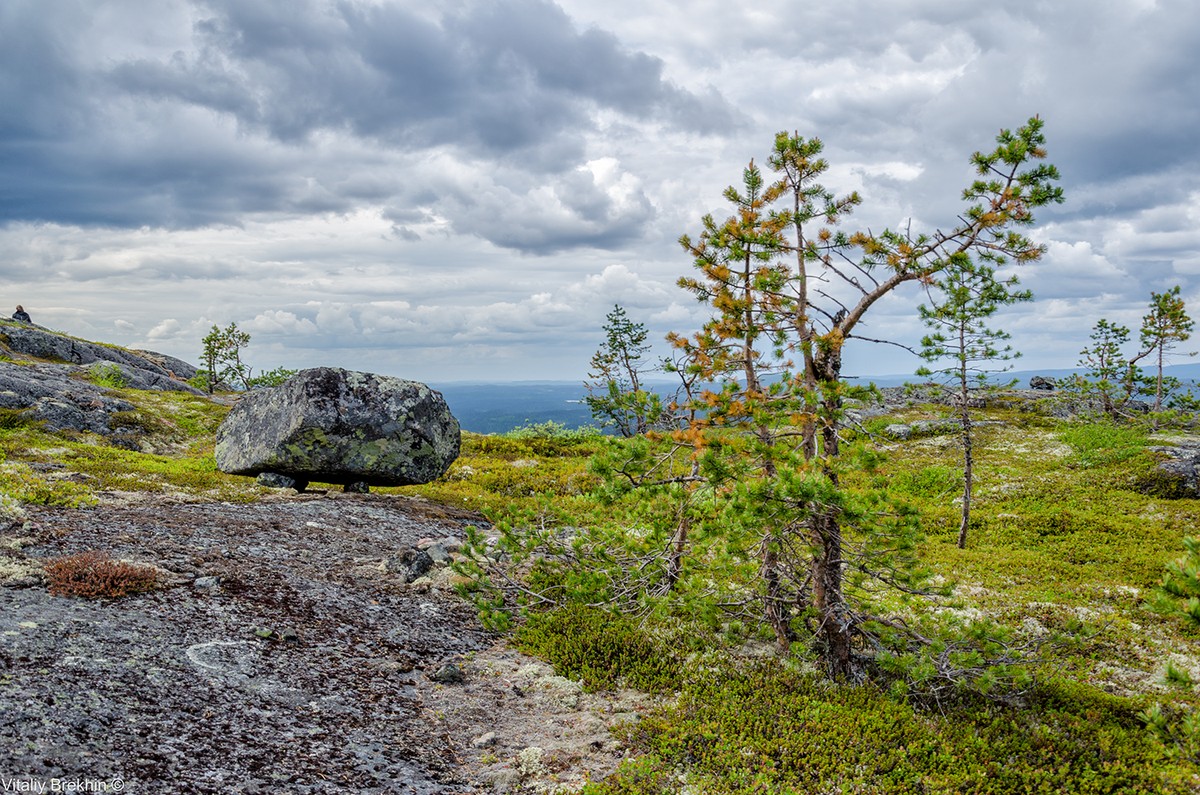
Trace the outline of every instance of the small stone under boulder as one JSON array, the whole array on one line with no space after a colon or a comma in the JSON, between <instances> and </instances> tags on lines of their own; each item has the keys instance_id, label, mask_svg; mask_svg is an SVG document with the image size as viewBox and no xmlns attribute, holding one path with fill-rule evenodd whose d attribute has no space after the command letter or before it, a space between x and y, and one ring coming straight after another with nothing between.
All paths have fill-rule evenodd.
<instances>
[{"instance_id":1,"label":"small stone under boulder","mask_svg":"<svg viewBox=\"0 0 1200 795\"><path fill-rule=\"evenodd\" d=\"M443 475L460 452L460 427L440 393L419 382L337 368L315 368L300 372L278 387L249 392L241 398L217 431L215 454L217 467L225 473L255 476L266 473L285 476L300 484L311 481L338 484L364 491L363 486L397 486L427 483Z\"/></svg>"}]
</instances>

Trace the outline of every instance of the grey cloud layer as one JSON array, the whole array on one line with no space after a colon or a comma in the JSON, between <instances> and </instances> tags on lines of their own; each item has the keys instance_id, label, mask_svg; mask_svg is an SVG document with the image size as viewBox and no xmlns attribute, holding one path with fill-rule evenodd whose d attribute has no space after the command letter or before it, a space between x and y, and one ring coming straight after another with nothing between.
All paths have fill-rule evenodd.
<instances>
[{"instance_id":1,"label":"grey cloud layer","mask_svg":"<svg viewBox=\"0 0 1200 795\"><path fill-rule=\"evenodd\" d=\"M704 212L729 213L720 196L752 155L764 162L775 130L788 129L825 139L831 190L861 190L865 200L850 225L928 230L955 222L971 151L1036 112L1047 118L1050 156L1062 171L1069 202L1041 214L1035 236L1049 245L1046 261L1022 272L1039 301L1002 321L1027 353L1070 366L1098 315L1136 324L1150 291L1181 283L1190 305L1200 306L1200 9L1193 0L1062 0L985 6L948 0L823 5L771 0L742 4L719 0L253 0L3 0L0 14L0 289L78 334L190 356L209 323L237 320L255 333L255 347L290 366L337 362L414 376L427 366L464 378L489 368L513 377L575 376L585 369L605 313L618 301L659 335L696 327L700 308L673 284L690 266L674 239L696 232ZM878 306L870 331L880 337L920 338L913 306L926 298L910 290ZM864 346L851 353L849 368L904 370L892 350L877 354Z\"/></svg>"},{"instance_id":2,"label":"grey cloud layer","mask_svg":"<svg viewBox=\"0 0 1200 795\"><path fill-rule=\"evenodd\" d=\"M439 185L410 183L406 172L420 151L452 151L456 160L484 170L500 165L511 179L476 196L447 190L460 232L483 235L499 245L542 252L578 245L614 246L638 231L635 215L618 207L583 174L585 137L594 130L599 111L702 133L730 125L730 114L722 99L685 92L664 79L661 60L624 48L610 33L576 30L560 8L543 0L462 4L437 19L399 4L223 1L168 5L159 10L165 32L159 46L104 50L103 42L119 38L119 26L143 4L115 4L127 14L88 15L86 4L17 0L0 8L0 100L6 109L0 142L0 217L9 220L181 228L239 222L244 213L340 212L386 199L406 210L426 197L432 205L441 199ZM478 219L495 217L496 194L502 207L519 206L535 180L557 185L565 218L533 235L521 225L479 225ZM635 208L648 213L649 202L640 196Z\"/></svg>"}]
</instances>

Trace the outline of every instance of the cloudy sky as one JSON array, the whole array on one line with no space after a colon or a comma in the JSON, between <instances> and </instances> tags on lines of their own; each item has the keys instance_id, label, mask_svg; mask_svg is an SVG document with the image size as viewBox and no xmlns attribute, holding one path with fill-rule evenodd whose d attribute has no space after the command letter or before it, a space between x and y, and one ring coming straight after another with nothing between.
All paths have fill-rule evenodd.
<instances>
[{"instance_id":1,"label":"cloudy sky","mask_svg":"<svg viewBox=\"0 0 1200 795\"><path fill-rule=\"evenodd\" d=\"M752 157L764 163L777 130L822 138L831 167L826 186L864 195L854 225L929 230L953 225L972 150L989 148L997 132L1040 113L1068 201L1041 213L1033 237L1049 247L1045 259L1020 273L1037 302L1004 312L996 324L1012 332L1025 369L1073 366L1098 317L1137 326L1150 294L1179 283L1194 315L1200 314L1200 7L1194 0L1070 0L975 3L947 0L802 4L793 0L479 0L4 0L0 5L0 301L23 304L37 323L83 337L164 352L194 361L210 325L234 322L254 336L247 357L258 368L336 365L435 382L582 378L614 302L651 329L652 339L697 328L702 309L674 283L692 267L677 238L698 232L704 213L729 214L720 195ZM915 287L873 308L866 334L909 342L920 336ZM859 342L845 352L848 373L907 373L920 363L896 348Z\"/></svg>"}]
</instances>

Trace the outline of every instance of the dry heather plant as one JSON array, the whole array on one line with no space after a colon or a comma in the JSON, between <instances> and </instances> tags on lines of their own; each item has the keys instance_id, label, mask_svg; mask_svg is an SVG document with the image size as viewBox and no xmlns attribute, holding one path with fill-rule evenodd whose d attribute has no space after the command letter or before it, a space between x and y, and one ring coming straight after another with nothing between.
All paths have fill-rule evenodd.
<instances>
[{"instance_id":1,"label":"dry heather plant","mask_svg":"<svg viewBox=\"0 0 1200 795\"><path fill-rule=\"evenodd\" d=\"M157 572L152 568L112 559L106 554L95 550L51 560L44 567L49 583L49 593L59 596L73 596L92 599L121 597L153 590L157 583Z\"/></svg>"}]
</instances>

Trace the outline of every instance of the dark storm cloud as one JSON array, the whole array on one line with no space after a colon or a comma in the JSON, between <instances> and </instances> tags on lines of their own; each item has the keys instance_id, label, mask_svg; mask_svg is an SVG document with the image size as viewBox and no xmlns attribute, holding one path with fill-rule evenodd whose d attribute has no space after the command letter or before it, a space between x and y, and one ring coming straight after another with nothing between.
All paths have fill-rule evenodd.
<instances>
[{"instance_id":1,"label":"dark storm cloud","mask_svg":"<svg viewBox=\"0 0 1200 795\"><path fill-rule=\"evenodd\" d=\"M342 4L208 0L212 16L196 25L203 47L194 62L125 64L116 71L127 86L176 93L177 98L233 113L244 123L264 125L273 135L288 141L321 129L352 129L356 134L419 146L455 143L501 153L533 147L562 132L586 127L589 105L610 109L638 118L653 118L699 130L728 122L720 104L694 97L663 81L661 60L625 50L613 35L595 30L577 32L563 10L542 0L471 4L434 22L401 5L362 6ZM208 81L216 90L196 91L194 85Z\"/></svg>"},{"instance_id":2,"label":"dark storm cloud","mask_svg":"<svg viewBox=\"0 0 1200 795\"><path fill-rule=\"evenodd\" d=\"M5 3L0 13L0 99L6 109L0 131L0 220L60 221L87 225L191 227L239 222L246 213L346 212L364 202L380 203L419 191L421 186L371 178L414 151L442 149L475 164L498 162L527 175L571 176L584 160L585 136L594 130L597 111L703 133L729 124L730 114L720 97L687 93L664 80L661 60L626 49L611 35L598 30L577 31L560 7L540 0L460 5L438 17L397 3L243 2L223 0L163 6L158 13L175 21L176 41L146 43L122 39L118 22L91 18L92 5L46 1ZM603 242L604 230L594 224L605 212L580 206L579 223L594 231L576 239ZM478 214L470 198L458 202L466 219ZM141 6L117 4L115 8L133 16ZM100 52L99 34L118 46Z\"/></svg>"}]
</instances>

